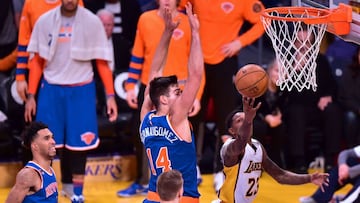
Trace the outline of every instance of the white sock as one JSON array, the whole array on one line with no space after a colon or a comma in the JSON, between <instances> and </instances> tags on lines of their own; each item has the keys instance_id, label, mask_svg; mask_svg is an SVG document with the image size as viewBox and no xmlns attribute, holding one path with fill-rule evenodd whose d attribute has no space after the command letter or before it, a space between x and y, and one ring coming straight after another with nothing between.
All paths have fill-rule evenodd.
<instances>
[{"instance_id":1,"label":"white sock","mask_svg":"<svg viewBox=\"0 0 360 203\"><path fill-rule=\"evenodd\" d=\"M62 186L62 190L66 193L64 194L70 198L74 195L73 188L74 188L72 183L68 184L70 183L63 183Z\"/></svg>"},{"instance_id":2,"label":"white sock","mask_svg":"<svg viewBox=\"0 0 360 203\"><path fill-rule=\"evenodd\" d=\"M197 172L197 179L201 179L201 174L199 166L198 165L196 166Z\"/></svg>"}]
</instances>

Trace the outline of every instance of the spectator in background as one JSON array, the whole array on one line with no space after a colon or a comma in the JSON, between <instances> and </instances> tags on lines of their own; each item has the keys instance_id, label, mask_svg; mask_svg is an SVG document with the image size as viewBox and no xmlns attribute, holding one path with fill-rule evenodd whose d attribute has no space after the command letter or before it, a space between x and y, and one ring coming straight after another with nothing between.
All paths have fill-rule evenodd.
<instances>
[{"instance_id":1,"label":"spectator in background","mask_svg":"<svg viewBox=\"0 0 360 203\"><path fill-rule=\"evenodd\" d=\"M119 109L128 115L133 115L132 109L127 105L126 98L125 83L131 55L131 50L133 46L136 32L136 27L138 19L141 13L141 9L137 0L84 0L85 7L92 11L94 13L104 9L111 12L113 15L114 25L112 31L111 41L113 48L109 50L113 53L113 61L108 65L113 66L113 75L116 82L120 81L119 78L123 78L115 88L117 94L115 98ZM95 71L95 79L97 87L97 100L98 98L97 109L98 115L102 117L106 117L106 100L104 90L97 73ZM131 128L129 126L129 132L130 134L133 128L138 129L138 126ZM129 146L128 151L131 151L134 147ZM131 118L127 123L131 124Z\"/></svg>"},{"instance_id":2,"label":"spectator in background","mask_svg":"<svg viewBox=\"0 0 360 203\"><path fill-rule=\"evenodd\" d=\"M305 142L307 138L307 130L310 126L319 129L323 136L324 147L325 165L328 168L335 164L336 156L340 149L340 139L342 136L343 128L341 120L342 115L342 111L337 101L337 84L331 72L331 69L326 57L320 53L315 60L317 65L316 70L317 90L305 89L300 92L298 92L295 88L290 91L285 91L287 102L287 107L284 113L284 119L289 137L288 141L289 145L289 158L294 162L291 166L296 172L303 173L307 173L307 158L306 156L307 146ZM296 33L297 37L296 46L299 46L299 50L303 50L311 44L313 44L314 36L305 29ZM299 62L296 67L301 68L301 64ZM300 51L298 54L302 54Z\"/></svg>"},{"instance_id":3,"label":"spectator in background","mask_svg":"<svg viewBox=\"0 0 360 203\"><path fill-rule=\"evenodd\" d=\"M17 56L16 79L16 87L19 95L25 102L27 98L28 89L28 85L26 79L28 75L28 63L29 53L27 52L27 48L33 28L38 18L44 13L52 9L61 4L61 0L25 0L24 6L22 11L20 25L19 30L18 45ZM79 4L83 5L82 0L78 0Z\"/></svg>"},{"instance_id":4,"label":"spectator in background","mask_svg":"<svg viewBox=\"0 0 360 203\"><path fill-rule=\"evenodd\" d=\"M159 9L154 10L143 13L139 19L137 32L131 60L129 67L129 76L126 84L127 96L127 101L129 106L134 109L133 125L134 133L134 142L137 159L137 178L134 184L123 190L118 191L118 196L131 196L136 194L147 188L146 186L149 180L147 162L142 144L138 135L138 127L140 124L140 108L144 99L144 91L149 82L150 67L152 63L155 52L165 26L163 16L165 11L165 7L168 6L174 18L180 20L179 26L174 30L169 47L169 52L164 69L164 76L174 75L178 76L179 84L182 88L188 79L188 72L187 68L190 49L191 35L190 26L186 15L177 10L178 0L159 0ZM188 116L194 116L200 109L200 101L205 81L203 80L192 109ZM136 93L136 85L141 82L139 93Z\"/></svg>"},{"instance_id":5,"label":"spectator in background","mask_svg":"<svg viewBox=\"0 0 360 203\"><path fill-rule=\"evenodd\" d=\"M159 175L157 182L157 192L159 195L160 199L160 203L180 203L181 198L183 194L183 181L182 174L177 170L170 170Z\"/></svg>"},{"instance_id":6,"label":"spectator in background","mask_svg":"<svg viewBox=\"0 0 360 203\"><path fill-rule=\"evenodd\" d=\"M118 113L114 95L112 73L108 66L110 56L105 31L99 18L88 10L78 6L78 0L69 1L63 0L61 5L41 16L34 27L28 47L28 51L34 55L30 61L29 84L29 92L25 109L25 121L32 121L32 117L36 114L36 120L48 123L49 127L57 136L55 137L60 156L60 164L62 175L68 178L72 177L72 183L69 187L66 195L71 197L73 203L84 203L83 190L87 151L95 148L99 145L95 97L95 87L93 79L93 69L90 60L96 60L97 69L106 89L107 99L107 111L110 121L115 121ZM39 82L42 77L38 98L36 103L35 96Z\"/></svg>"},{"instance_id":7,"label":"spectator in background","mask_svg":"<svg viewBox=\"0 0 360 203\"><path fill-rule=\"evenodd\" d=\"M10 75L11 70L15 67L16 63L16 57L17 53L16 49L17 43L18 27L19 19L16 17L19 11L16 12L13 0L3 0L0 4L0 62L0 79L4 79L2 78Z\"/></svg>"},{"instance_id":8,"label":"spectator in background","mask_svg":"<svg viewBox=\"0 0 360 203\"><path fill-rule=\"evenodd\" d=\"M347 202L356 203L360 201L359 190L360 192L360 164L359 160L360 156L360 144L358 146L341 151L338 157L338 162L337 166L333 168L330 172L329 185L324 187L324 191L317 189L314 194L308 197L302 197L298 200L302 203L317 203L340 202ZM353 186L350 191L346 192L348 193L342 197L334 196L335 192L346 186L348 184L352 184Z\"/></svg>"},{"instance_id":9,"label":"spectator in background","mask_svg":"<svg viewBox=\"0 0 360 203\"><path fill-rule=\"evenodd\" d=\"M139 17L141 13L140 6L136 0L84 0L84 4L86 8L90 10L95 14L101 9L105 9L113 13L114 17L114 25L112 35L112 41L114 48L114 73L117 74L121 72L127 71L131 55L131 50L134 42L136 31L136 25Z\"/></svg>"},{"instance_id":10,"label":"spectator in background","mask_svg":"<svg viewBox=\"0 0 360 203\"><path fill-rule=\"evenodd\" d=\"M352 56L356 53L357 45L353 43L344 41L344 40L338 37L331 34L332 37L333 35L333 40L329 45L327 49L325 54L327 57L331 66L332 72L336 81L336 82L340 82L342 76L347 66L348 67L352 62Z\"/></svg>"},{"instance_id":11,"label":"spectator in background","mask_svg":"<svg viewBox=\"0 0 360 203\"><path fill-rule=\"evenodd\" d=\"M56 154L55 143L53 134L46 125L40 122L31 122L24 131L22 138L23 146L31 150L32 157L32 161L29 161L24 168L19 171L16 177L16 181L7 198L6 203L33 202L39 202L58 203L58 191L55 173L52 167L51 168L52 161Z\"/></svg>"},{"instance_id":12,"label":"spectator in background","mask_svg":"<svg viewBox=\"0 0 360 203\"><path fill-rule=\"evenodd\" d=\"M279 63L275 58L267 68L267 73L269 77L268 85L267 90L264 95L256 100L262 103L262 104L255 117L254 122L253 137L261 142L264 146L267 151L270 158L277 164L285 168L286 166L284 154L285 148L285 128L282 115L285 100L284 96L284 92L280 91L280 90L276 83L279 77Z\"/></svg>"},{"instance_id":13,"label":"spectator in background","mask_svg":"<svg viewBox=\"0 0 360 203\"><path fill-rule=\"evenodd\" d=\"M114 23L114 17L113 13L105 9L99 9L96 14L99 18L103 25L105 30L106 36L108 40L110 61L108 61L108 65L114 76L115 63L114 62L114 47L112 38ZM97 103L97 114L100 116L106 117L106 94L98 72L96 67L96 63L92 60L92 64L94 68L94 78L96 86Z\"/></svg>"},{"instance_id":14,"label":"spectator in background","mask_svg":"<svg viewBox=\"0 0 360 203\"><path fill-rule=\"evenodd\" d=\"M347 147L352 147L360 144L360 83L360 48L358 47L357 51L353 56L353 60L351 64L344 70L344 74L342 75L338 93L339 97L339 101L344 108L344 114L345 112L344 120L345 124L344 129L345 138Z\"/></svg>"},{"instance_id":15,"label":"spectator in background","mask_svg":"<svg viewBox=\"0 0 360 203\"><path fill-rule=\"evenodd\" d=\"M264 8L262 2L258 0L234 1L228 1L224 0L216 1L211 1L211 7L208 1L198 0L189 0L194 6L194 13L198 15L200 23L200 32L202 45L202 49L204 53L206 84L201 102L202 108L197 117L190 120L193 124L195 134L199 134L199 124L205 121L205 117L209 99L212 98L214 103L215 120L216 126L220 135L226 134L227 130L224 124L227 115L240 103L238 94L233 83L233 78L239 68L237 55L242 49L255 41L263 35L264 29L260 19L260 15ZM222 143L219 135L215 145L214 170L214 186L217 188L222 185L223 176L222 173L222 166L219 153ZM246 20L252 25L247 31L240 35L239 32ZM184 5L187 0L182 0L181 5Z\"/></svg>"},{"instance_id":16,"label":"spectator in background","mask_svg":"<svg viewBox=\"0 0 360 203\"><path fill-rule=\"evenodd\" d=\"M108 39L109 47L111 54L110 52L111 61L109 61L109 69L110 67L111 71L114 71L114 50L113 52L114 47L112 39L113 30L114 26L114 17L113 13L105 9L101 9L97 11L96 15L98 16L102 23L104 27L107 39Z\"/></svg>"}]
</instances>

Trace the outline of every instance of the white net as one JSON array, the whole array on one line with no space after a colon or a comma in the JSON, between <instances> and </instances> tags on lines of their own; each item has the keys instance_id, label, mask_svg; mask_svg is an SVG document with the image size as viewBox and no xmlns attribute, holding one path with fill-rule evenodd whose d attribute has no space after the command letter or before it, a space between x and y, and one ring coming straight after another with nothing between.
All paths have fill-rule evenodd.
<instances>
[{"instance_id":1,"label":"white net","mask_svg":"<svg viewBox=\"0 0 360 203\"><path fill-rule=\"evenodd\" d=\"M319 17L321 13L316 14L307 12L305 8L302 13L296 12L294 14L290 8L285 12L280 13L275 9L268 13L271 16L275 16L275 18L271 18L264 16L261 17L265 29L267 34L271 39L276 56L276 57L280 64L279 71L279 77L277 84L281 90L288 89L289 91L295 88L300 92L305 88L308 89L312 88L315 92L317 87L316 80L316 59L320 48L320 44L326 30L327 25L326 23L312 24L307 24L298 19L305 19Z\"/></svg>"}]
</instances>

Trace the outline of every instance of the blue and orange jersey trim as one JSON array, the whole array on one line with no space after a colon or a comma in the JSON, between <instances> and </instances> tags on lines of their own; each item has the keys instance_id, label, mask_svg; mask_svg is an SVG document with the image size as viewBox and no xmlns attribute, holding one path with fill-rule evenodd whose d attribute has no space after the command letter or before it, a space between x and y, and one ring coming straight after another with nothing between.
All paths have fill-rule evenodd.
<instances>
[{"instance_id":1,"label":"blue and orange jersey trim","mask_svg":"<svg viewBox=\"0 0 360 203\"><path fill-rule=\"evenodd\" d=\"M133 89L140 79L141 74L144 61L144 58L142 57L138 57L134 55L132 55L128 71L128 77L125 89L128 91L129 90Z\"/></svg>"}]
</instances>

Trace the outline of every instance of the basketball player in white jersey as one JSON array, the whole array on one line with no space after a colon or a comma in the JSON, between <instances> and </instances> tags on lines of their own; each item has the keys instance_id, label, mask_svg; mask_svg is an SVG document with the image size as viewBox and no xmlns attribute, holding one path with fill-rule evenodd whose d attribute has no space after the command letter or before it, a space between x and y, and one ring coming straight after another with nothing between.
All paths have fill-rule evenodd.
<instances>
[{"instance_id":1,"label":"basketball player in white jersey","mask_svg":"<svg viewBox=\"0 0 360 203\"><path fill-rule=\"evenodd\" d=\"M221 150L220 154L224 165L225 181L219 193L219 200L216 202L228 203L226 202L243 203L248 203L253 202L257 194L259 187L259 181L262 171L264 170L278 182L282 184L298 185L312 182L314 184L320 186L323 191L323 185L328 185L328 178L329 174L325 173L301 174L292 173L281 168L274 163L268 156L264 148L260 142L251 138L252 132L253 120L261 104L260 102L254 107L255 98L251 98L243 97L243 111L239 110L235 110L228 115L226 122L228 131L233 137L226 140Z\"/></svg>"}]
</instances>

